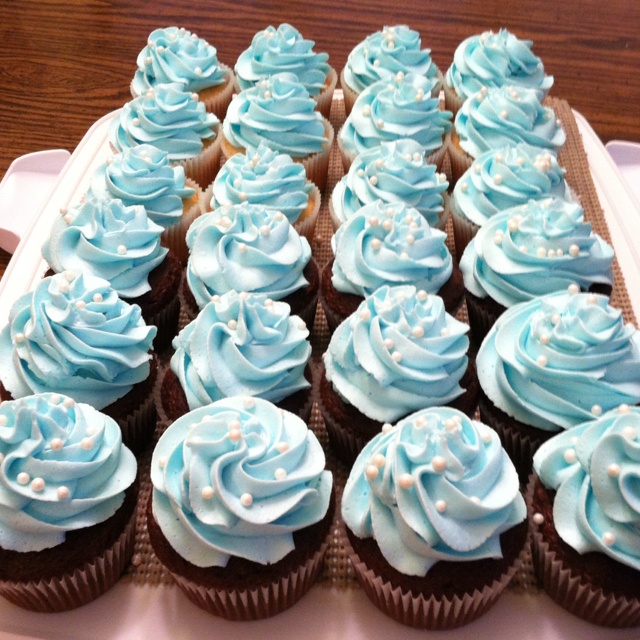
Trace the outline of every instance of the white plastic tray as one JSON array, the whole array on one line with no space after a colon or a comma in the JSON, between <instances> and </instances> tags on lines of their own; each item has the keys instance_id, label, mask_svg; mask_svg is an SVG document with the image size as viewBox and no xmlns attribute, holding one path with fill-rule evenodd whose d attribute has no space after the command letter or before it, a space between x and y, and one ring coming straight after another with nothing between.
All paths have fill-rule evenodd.
<instances>
[{"instance_id":1,"label":"white plastic tray","mask_svg":"<svg viewBox=\"0 0 640 640\"><path fill-rule=\"evenodd\" d=\"M480 638L510 639L516 637L521 640L579 638L583 640L638 640L640 630L613 630L603 629L577 619L552 602L544 593L529 595L507 590L492 610L477 621L459 630L426 633L399 625L377 610L360 589L341 590L317 586L290 610L270 620L247 623L235 623L216 618L195 607L174 587L145 587L121 582L99 599L77 610L61 614L34 614L14 606L0 597L0 639L32 638L63 639L72 638L131 640L143 638L188 640L215 637L228 639L313 638L324 640L343 638L354 640L425 639L470 640ZM54 189L17 249L0 284L0 328L6 323L11 303L18 295L31 289L47 268L40 256L40 248L61 208L77 202L86 191L91 173L108 156L107 131L113 113L102 118L92 126L62 171ZM626 186L615 164L590 126L580 114L575 113L589 159L589 163L627 284L640 282L640 261L637 249L630 240L640 237L640 211L631 190ZM640 296L628 285L636 315L640 319Z\"/></svg>"}]
</instances>

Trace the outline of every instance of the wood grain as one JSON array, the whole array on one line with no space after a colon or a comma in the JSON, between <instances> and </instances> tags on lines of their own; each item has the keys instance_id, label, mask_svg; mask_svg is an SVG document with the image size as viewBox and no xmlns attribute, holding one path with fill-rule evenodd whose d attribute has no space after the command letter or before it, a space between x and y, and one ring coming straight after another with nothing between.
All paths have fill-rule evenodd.
<instances>
[{"instance_id":1,"label":"wood grain","mask_svg":"<svg viewBox=\"0 0 640 640\"><path fill-rule=\"evenodd\" d=\"M157 0L149 3L97 0L1 2L0 26L0 176L13 159L21 154L47 148L61 147L73 150L93 121L121 105L129 98L128 87L136 67L136 57L153 28L175 24L195 31L217 47L219 59L232 66L255 32L268 25L288 21L316 43L316 50L329 52L332 65L340 71L351 48L367 35L387 24L407 24L421 33L424 46L430 46L434 60L444 72L450 65L454 50L465 37L486 29L506 27L520 37L534 40L534 51L543 58L547 71L556 78L552 94L565 99L589 120L604 142L615 138L640 141L640 3L634 0L511 1L507 0L407 1L398 6L382 0L352 1L325 0L317 3L274 1L230 2Z\"/></svg>"}]
</instances>

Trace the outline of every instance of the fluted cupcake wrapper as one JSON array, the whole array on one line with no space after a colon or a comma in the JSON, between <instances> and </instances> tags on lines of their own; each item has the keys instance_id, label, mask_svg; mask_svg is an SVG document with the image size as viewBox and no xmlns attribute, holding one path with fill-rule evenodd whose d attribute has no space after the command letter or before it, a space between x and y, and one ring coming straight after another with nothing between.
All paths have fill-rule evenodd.
<instances>
[{"instance_id":1,"label":"fluted cupcake wrapper","mask_svg":"<svg viewBox=\"0 0 640 640\"><path fill-rule=\"evenodd\" d=\"M464 102L462 98L458 96L454 89L447 84L446 79L444 79L442 87L444 93L445 107L447 110L452 112L454 119L456 114L462 106Z\"/></svg>"},{"instance_id":2,"label":"fluted cupcake wrapper","mask_svg":"<svg viewBox=\"0 0 640 640\"><path fill-rule=\"evenodd\" d=\"M346 318L337 312L331 309L320 292L319 299L324 312L330 334L333 334L336 329Z\"/></svg>"},{"instance_id":3,"label":"fluted cupcake wrapper","mask_svg":"<svg viewBox=\"0 0 640 640\"><path fill-rule=\"evenodd\" d=\"M173 339L177 332L180 312L180 299L176 294L170 304L165 307L153 316L144 320L149 325L155 325L157 328L157 334L153 344L155 352L161 352L170 347Z\"/></svg>"},{"instance_id":4,"label":"fluted cupcake wrapper","mask_svg":"<svg viewBox=\"0 0 640 640\"><path fill-rule=\"evenodd\" d=\"M344 76L344 68L340 74L340 84L342 88L343 92L345 111L346 116L349 115L357 98L359 93L352 89L346 82Z\"/></svg>"},{"instance_id":5,"label":"fluted cupcake wrapper","mask_svg":"<svg viewBox=\"0 0 640 640\"><path fill-rule=\"evenodd\" d=\"M311 245L314 239L315 229L321 205L321 194L319 188L313 183L313 188L309 196L309 201L310 205L308 213L304 212L300 218L294 222L293 226L300 235L305 237Z\"/></svg>"},{"instance_id":6,"label":"fluted cupcake wrapper","mask_svg":"<svg viewBox=\"0 0 640 640\"><path fill-rule=\"evenodd\" d=\"M451 216L453 224L454 240L456 255L459 260L468 244L470 243L481 227L474 223L459 213L451 198L450 205Z\"/></svg>"},{"instance_id":7,"label":"fluted cupcake wrapper","mask_svg":"<svg viewBox=\"0 0 640 640\"><path fill-rule=\"evenodd\" d=\"M201 188L205 189L214 179L218 172L220 165L221 148L220 147L221 131L219 130L214 140L210 141L204 141L204 146L201 152L196 156L172 163L170 164L183 166L186 177L196 182Z\"/></svg>"},{"instance_id":8,"label":"fluted cupcake wrapper","mask_svg":"<svg viewBox=\"0 0 640 640\"><path fill-rule=\"evenodd\" d=\"M469 320L471 338L476 345L480 346L482 342L499 317L499 315L495 315L489 307L483 304L483 300L469 293L465 289L465 297Z\"/></svg>"},{"instance_id":9,"label":"fluted cupcake wrapper","mask_svg":"<svg viewBox=\"0 0 640 640\"><path fill-rule=\"evenodd\" d=\"M334 68L330 68L330 70L325 81L325 88L316 96L311 96L317 102L317 109L327 120L330 116L330 112L332 104L333 96L337 84L338 76Z\"/></svg>"},{"instance_id":10,"label":"fluted cupcake wrapper","mask_svg":"<svg viewBox=\"0 0 640 640\"><path fill-rule=\"evenodd\" d=\"M197 193L197 199L190 207L186 208L180 220L165 229L161 236L161 240L162 244L170 249L183 265L186 265L189 253L186 243L186 233L193 222L201 215L205 212L207 203L206 194L198 184L190 180L186 180L186 186L196 189Z\"/></svg>"},{"instance_id":11,"label":"fluted cupcake wrapper","mask_svg":"<svg viewBox=\"0 0 640 640\"><path fill-rule=\"evenodd\" d=\"M256 589L217 589L200 586L177 574L172 574L178 586L192 603L213 614L231 620L258 620L274 616L295 604L314 584L322 566L322 561L328 545L324 542L320 549L296 570Z\"/></svg>"},{"instance_id":12,"label":"fluted cupcake wrapper","mask_svg":"<svg viewBox=\"0 0 640 640\"><path fill-rule=\"evenodd\" d=\"M507 586L516 573L519 557L500 578L485 586L480 590L451 598L420 595L414 596L410 590L406 591L399 587L395 587L378 575L363 562L351 546L345 533L344 538L348 554L358 581L371 601L384 613L404 625L431 630L442 630L456 628L470 623L489 610Z\"/></svg>"},{"instance_id":13,"label":"fluted cupcake wrapper","mask_svg":"<svg viewBox=\"0 0 640 640\"><path fill-rule=\"evenodd\" d=\"M231 68L225 64L219 63L219 67L227 73L227 80L224 84L202 90L198 92L199 99L205 104L206 111L215 114L221 122L223 121L228 107L231 101L235 88L235 75Z\"/></svg>"},{"instance_id":14,"label":"fluted cupcake wrapper","mask_svg":"<svg viewBox=\"0 0 640 640\"><path fill-rule=\"evenodd\" d=\"M474 161L474 158L468 154L456 143L457 135L452 134L449 143L447 150L451 167L451 174L450 187L452 188L462 176L472 165Z\"/></svg>"},{"instance_id":15,"label":"fluted cupcake wrapper","mask_svg":"<svg viewBox=\"0 0 640 640\"><path fill-rule=\"evenodd\" d=\"M573 574L571 570L557 555L545 540L542 533L533 521L533 512L532 501L536 476L532 474L527 489L526 499L532 534L532 557L535 571L547 594L558 604L571 613L594 624L608 627L623 628L632 627L640 625L640 599L631 599L611 593L605 594L601 588L596 589L591 585L583 581L581 576Z\"/></svg>"},{"instance_id":16,"label":"fluted cupcake wrapper","mask_svg":"<svg viewBox=\"0 0 640 640\"><path fill-rule=\"evenodd\" d=\"M123 443L137 456L142 453L151 440L155 431L156 421L156 408L154 400L153 393L150 393L132 413L124 418L120 418L116 420L121 428Z\"/></svg>"},{"instance_id":17,"label":"fluted cupcake wrapper","mask_svg":"<svg viewBox=\"0 0 640 640\"><path fill-rule=\"evenodd\" d=\"M16 605L32 611L49 613L65 611L79 607L94 600L111 588L120 578L129 562L134 550L136 514L135 510L124 530L112 546L105 550L102 554L61 576L37 581L0 581L0 595Z\"/></svg>"}]
</instances>

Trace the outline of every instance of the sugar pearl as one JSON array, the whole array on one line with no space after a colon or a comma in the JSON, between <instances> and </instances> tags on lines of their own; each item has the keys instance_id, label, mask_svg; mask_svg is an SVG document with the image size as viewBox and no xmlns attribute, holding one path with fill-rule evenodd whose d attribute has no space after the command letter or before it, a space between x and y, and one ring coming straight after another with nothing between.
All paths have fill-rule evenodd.
<instances>
[{"instance_id":1,"label":"sugar pearl","mask_svg":"<svg viewBox=\"0 0 640 640\"><path fill-rule=\"evenodd\" d=\"M242 438L242 433L240 429L236 428L235 429L231 429L228 433L228 435L229 439L233 442L239 442Z\"/></svg>"},{"instance_id":2,"label":"sugar pearl","mask_svg":"<svg viewBox=\"0 0 640 640\"><path fill-rule=\"evenodd\" d=\"M619 465L615 463L612 463L608 465L607 469L607 473L610 477L615 478L619 476L621 469Z\"/></svg>"},{"instance_id":3,"label":"sugar pearl","mask_svg":"<svg viewBox=\"0 0 640 640\"><path fill-rule=\"evenodd\" d=\"M393 228L393 224L390 220L386 219L382 224L383 229L387 231L391 230Z\"/></svg>"},{"instance_id":4,"label":"sugar pearl","mask_svg":"<svg viewBox=\"0 0 640 640\"><path fill-rule=\"evenodd\" d=\"M378 182L378 180L377 176L373 175L374 176L370 176L368 181L372 186L376 186Z\"/></svg>"},{"instance_id":5,"label":"sugar pearl","mask_svg":"<svg viewBox=\"0 0 640 640\"><path fill-rule=\"evenodd\" d=\"M398 480L399 484L402 489L408 489L412 487L414 483L414 479L410 474L406 473L401 474Z\"/></svg>"},{"instance_id":6,"label":"sugar pearl","mask_svg":"<svg viewBox=\"0 0 640 640\"><path fill-rule=\"evenodd\" d=\"M601 415L603 411L601 406L597 404L594 404L591 408L591 413L595 416L599 416Z\"/></svg>"},{"instance_id":7,"label":"sugar pearl","mask_svg":"<svg viewBox=\"0 0 640 640\"><path fill-rule=\"evenodd\" d=\"M568 288L568 292L573 295L574 295L580 292L580 287L575 283L571 283Z\"/></svg>"},{"instance_id":8,"label":"sugar pearl","mask_svg":"<svg viewBox=\"0 0 640 640\"><path fill-rule=\"evenodd\" d=\"M544 516L540 513L538 512L533 515L533 520L534 524L538 525L538 526L544 523Z\"/></svg>"},{"instance_id":9,"label":"sugar pearl","mask_svg":"<svg viewBox=\"0 0 640 640\"><path fill-rule=\"evenodd\" d=\"M393 360L397 363L399 363L402 359L403 357L401 353L397 351L394 351L391 356Z\"/></svg>"},{"instance_id":10,"label":"sugar pearl","mask_svg":"<svg viewBox=\"0 0 640 640\"><path fill-rule=\"evenodd\" d=\"M435 507L438 512L442 513L446 511L447 505L445 500L440 499L435 502Z\"/></svg>"},{"instance_id":11,"label":"sugar pearl","mask_svg":"<svg viewBox=\"0 0 640 640\"><path fill-rule=\"evenodd\" d=\"M8 419L6 415L0 415L0 426L6 426L8 423Z\"/></svg>"},{"instance_id":12,"label":"sugar pearl","mask_svg":"<svg viewBox=\"0 0 640 640\"><path fill-rule=\"evenodd\" d=\"M121 245L118 246L117 249L118 254L122 255L126 254L127 250L126 246L121 244Z\"/></svg>"},{"instance_id":13,"label":"sugar pearl","mask_svg":"<svg viewBox=\"0 0 640 640\"><path fill-rule=\"evenodd\" d=\"M367 465L365 472L366 477L371 480L377 478L379 474L379 468L373 465Z\"/></svg>"},{"instance_id":14,"label":"sugar pearl","mask_svg":"<svg viewBox=\"0 0 640 640\"><path fill-rule=\"evenodd\" d=\"M619 414L627 414L631 413L631 409L629 405L627 404L620 404L617 410Z\"/></svg>"},{"instance_id":15,"label":"sugar pearl","mask_svg":"<svg viewBox=\"0 0 640 640\"><path fill-rule=\"evenodd\" d=\"M637 436L637 431L635 427L631 426L625 426L622 431L622 435L629 440L635 440Z\"/></svg>"},{"instance_id":16,"label":"sugar pearl","mask_svg":"<svg viewBox=\"0 0 640 640\"><path fill-rule=\"evenodd\" d=\"M500 163L504 162L504 158L503 154L498 152L498 153L495 154L494 157L495 162Z\"/></svg>"},{"instance_id":17,"label":"sugar pearl","mask_svg":"<svg viewBox=\"0 0 640 640\"><path fill-rule=\"evenodd\" d=\"M40 477L35 477L31 483L31 489L35 492L39 492L43 491L45 487L45 483L44 479Z\"/></svg>"},{"instance_id":18,"label":"sugar pearl","mask_svg":"<svg viewBox=\"0 0 640 640\"><path fill-rule=\"evenodd\" d=\"M275 448L279 453L283 453L289 450L289 446L287 442L280 442L278 443L277 443Z\"/></svg>"},{"instance_id":19,"label":"sugar pearl","mask_svg":"<svg viewBox=\"0 0 640 640\"><path fill-rule=\"evenodd\" d=\"M379 468L381 468L385 466L386 460L385 456L382 454L378 453L373 456L372 461L375 466Z\"/></svg>"},{"instance_id":20,"label":"sugar pearl","mask_svg":"<svg viewBox=\"0 0 640 640\"><path fill-rule=\"evenodd\" d=\"M381 246L381 242L380 239L376 238L375 238L371 240L371 245L374 250L379 250Z\"/></svg>"},{"instance_id":21,"label":"sugar pearl","mask_svg":"<svg viewBox=\"0 0 640 640\"><path fill-rule=\"evenodd\" d=\"M465 193L468 191L469 186L467 182L462 182L460 185L461 191Z\"/></svg>"},{"instance_id":22,"label":"sugar pearl","mask_svg":"<svg viewBox=\"0 0 640 640\"><path fill-rule=\"evenodd\" d=\"M384 127L384 123L383 119L378 119L376 122L376 126L379 128L383 128Z\"/></svg>"},{"instance_id":23,"label":"sugar pearl","mask_svg":"<svg viewBox=\"0 0 640 640\"><path fill-rule=\"evenodd\" d=\"M19 333L16 333L14 338L17 343L21 343L25 341L25 335L21 332L17 332Z\"/></svg>"},{"instance_id":24,"label":"sugar pearl","mask_svg":"<svg viewBox=\"0 0 640 640\"><path fill-rule=\"evenodd\" d=\"M364 170L362 169L358 169L357 172L356 171L358 177L363 177L364 175Z\"/></svg>"},{"instance_id":25,"label":"sugar pearl","mask_svg":"<svg viewBox=\"0 0 640 640\"><path fill-rule=\"evenodd\" d=\"M602 540L605 545L610 547L614 545L616 541L616 539L615 535L611 532L604 532L602 535Z\"/></svg>"},{"instance_id":26,"label":"sugar pearl","mask_svg":"<svg viewBox=\"0 0 640 640\"><path fill-rule=\"evenodd\" d=\"M446 430L448 431L452 431L456 428L457 424L457 423L453 418L449 418L445 420L444 425Z\"/></svg>"},{"instance_id":27,"label":"sugar pearl","mask_svg":"<svg viewBox=\"0 0 640 640\"><path fill-rule=\"evenodd\" d=\"M366 117L370 115L371 111L371 109L369 105L365 105L362 110L362 115Z\"/></svg>"},{"instance_id":28,"label":"sugar pearl","mask_svg":"<svg viewBox=\"0 0 640 640\"><path fill-rule=\"evenodd\" d=\"M446 461L444 457L440 456L435 456L432 460L432 465L434 470L438 472L443 472L446 468Z\"/></svg>"},{"instance_id":29,"label":"sugar pearl","mask_svg":"<svg viewBox=\"0 0 640 640\"><path fill-rule=\"evenodd\" d=\"M94 442L92 438L83 438L81 442L81 445L82 449L87 450L87 451L92 449L94 445Z\"/></svg>"},{"instance_id":30,"label":"sugar pearl","mask_svg":"<svg viewBox=\"0 0 640 640\"><path fill-rule=\"evenodd\" d=\"M575 449L571 448L569 448L565 450L563 455L564 459L567 464L571 464L575 463L577 458L576 455Z\"/></svg>"},{"instance_id":31,"label":"sugar pearl","mask_svg":"<svg viewBox=\"0 0 640 640\"><path fill-rule=\"evenodd\" d=\"M365 308L366 309L361 310L359 315L360 319L364 321L368 321L371 317L371 313L369 309Z\"/></svg>"},{"instance_id":32,"label":"sugar pearl","mask_svg":"<svg viewBox=\"0 0 640 640\"><path fill-rule=\"evenodd\" d=\"M587 304L591 305L595 305L597 302L597 296L594 294L588 294L587 299Z\"/></svg>"},{"instance_id":33,"label":"sugar pearl","mask_svg":"<svg viewBox=\"0 0 640 640\"><path fill-rule=\"evenodd\" d=\"M476 496L472 496L471 498L470 496L470 501L477 505L480 505L481 503L481 502L480 498Z\"/></svg>"},{"instance_id":34,"label":"sugar pearl","mask_svg":"<svg viewBox=\"0 0 640 640\"><path fill-rule=\"evenodd\" d=\"M252 397L248 396L243 399L243 404L246 409L253 409L255 406L255 399Z\"/></svg>"},{"instance_id":35,"label":"sugar pearl","mask_svg":"<svg viewBox=\"0 0 640 640\"><path fill-rule=\"evenodd\" d=\"M203 487L201 494L203 499L207 500L211 500L214 496L214 488L210 486L205 486L207 487Z\"/></svg>"},{"instance_id":36,"label":"sugar pearl","mask_svg":"<svg viewBox=\"0 0 640 640\"><path fill-rule=\"evenodd\" d=\"M554 313L551 317L551 322L555 325L559 324L561 322L561 318L560 314L556 313Z\"/></svg>"},{"instance_id":37,"label":"sugar pearl","mask_svg":"<svg viewBox=\"0 0 640 640\"><path fill-rule=\"evenodd\" d=\"M573 257L575 257L579 255L580 250L578 245L576 244L572 244L569 248L569 254Z\"/></svg>"},{"instance_id":38,"label":"sugar pearl","mask_svg":"<svg viewBox=\"0 0 640 640\"><path fill-rule=\"evenodd\" d=\"M75 402L73 398L67 397L63 400L63 403L62 403L65 408L71 408L75 406Z\"/></svg>"},{"instance_id":39,"label":"sugar pearl","mask_svg":"<svg viewBox=\"0 0 640 640\"><path fill-rule=\"evenodd\" d=\"M232 330L235 330L237 327L237 322L235 319L231 319L227 322L227 326Z\"/></svg>"},{"instance_id":40,"label":"sugar pearl","mask_svg":"<svg viewBox=\"0 0 640 640\"><path fill-rule=\"evenodd\" d=\"M444 337L448 336L449 334L449 330L447 327L443 327L440 331L440 335Z\"/></svg>"},{"instance_id":41,"label":"sugar pearl","mask_svg":"<svg viewBox=\"0 0 640 640\"><path fill-rule=\"evenodd\" d=\"M504 111L501 111L500 116L501 118L506 120L508 117L508 112L506 110L502 110Z\"/></svg>"},{"instance_id":42,"label":"sugar pearl","mask_svg":"<svg viewBox=\"0 0 640 640\"><path fill-rule=\"evenodd\" d=\"M423 301L427 300L428 296L427 292L424 290L419 290L416 295L417 299L421 301Z\"/></svg>"},{"instance_id":43,"label":"sugar pearl","mask_svg":"<svg viewBox=\"0 0 640 640\"><path fill-rule=\"evenodd\" d=\"M244 243L238 243L238 251L239 249L240 253L244 253L247 252L248 248L246 244Z\"/></svg>"},{"instance_id":44,"label":"sugar pearl","mask_svg":"<svg viewBox=\"0 0 640 640\"><path fill-rule=\"evenodd\" d=\"M24 472L20 472L17 476L16 480L17 480L18 484L23 485L23 486L28 484L29 483L31 479L28 473Z\"/></svg>"},{"instance_id":45,"label":"sugar pearl","mask_svg":"<svg viewBox=\"0 0 640 640\"><path fill-rule=\"evenodd\" d=\"M394 341L392 339L388 338L384 339L383 343L388 350L389 350L393 349L394 345Z\"/></svg>"},{"instance_id":46,"label":"sugar pearl","mask_svg":"<svg viewBox=\"0 0 640 640\"><path fill-rule=\"evenodd\" d=\"M496 174L493 178L493 181L496 185L500 185L502 183L503 179L503 178L500 174Z\"/></svg>"},{"instance_id":47,"label":"sugar pearl","mask_svg":"<svg viewBox=\"0 0 640 640\"><path fill-rule=\"evenodd\" d=\"M392 430L393 426L389 423L384 423L381 429L382 433L388 433Z\"/></svg>"},{"instance_id":48,"label":"sugar pearl","mask_svg":"<svg viewBox=\"0 0 640 640\"><path fill-rule=\"evenodd\" d=\"M412 333L413 337L418 338L422 338L424 335L424 330L422 326L417 326L412 329Z\"/></svg>"},{"instance_id":49,"label":"sugar pearl","mask_svg":"<svg viewBox=\"0 0 640 640\"><path fill-rule=\"evenodd\" d=\"M545 248L541 246L542 247L538 247L536 253L537 257L542 258L546 256L547 254L547 252Z\"/></svg>"},{"instance_id":50,"label":"sugar pearl","mask_svg":"<svg viewBox=\"0 0 640 640\"><path fill-rule=\"evenodd\" d=\"M240 501L243 506L248 507L252 505L253 503L253 496L249 493L243 493L241 496Z\"/></svg>"},{"instance_id":51,"label":"sugar pearl","mask_svg":"<svg viewBox=\"0 0 640 640\"><path fill-rule=\"evenodd\" d=\"M93 300L94 302L99 303L103 302L103 297L101 293L96 293L95 295L94 293Z\"/></svg>"},{"instance_id":52,"label":"sugar pearl","mask_svg":"<svg viewBox=\"0 0 640 640\"><path fill-rule=\"evenodd\" d=\"M541 344L545 345L549 344L550 340L550 335L546 333L542 333L539 339L539 340Z\"/></svg>"},{"instance_id":53,"label":"sugar pearl","mask_svg":"<svg viewBox=\"0 0 640 640\"><path fill-rule=\"evenodd\" d=\"M283 480L287 477L287 473L285 469L280 467L275 470L274 475L275 479L279 480Z\"/></svg>"},{"instance_id":54,"label":"sugar pearl","mask_svg":"<svg viewBox=\"0 0 640 640\"><path fill-rule=\"evenodd\" d=\"M68 487L64 486L59 486L56 492L57 496L60 500L63 500L67 499L70 493Z\"/></svg>"}]
</instances>

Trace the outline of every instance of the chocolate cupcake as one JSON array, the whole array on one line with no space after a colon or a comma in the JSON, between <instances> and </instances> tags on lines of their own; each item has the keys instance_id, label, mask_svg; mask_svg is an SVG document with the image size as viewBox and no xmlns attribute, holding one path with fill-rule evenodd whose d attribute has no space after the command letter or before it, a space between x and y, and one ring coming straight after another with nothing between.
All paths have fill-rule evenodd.
<instances>
[{"instance_id":1,"label":"chocolate cupcake","mask_svg":"<svg viewBox=\"0 0 640 640\"><path fill-rule=\"evenodd\" d=\"M532 479L529 498L533 535L533 553L534 565L546 591L556 602L575 615L592 623L612 627L640 626L640 510L638 497L637 476L640 424L640 409L623 404L595 419L581 424L555 436L543 444L534 456L534 468L539 477Z\"/></svg>"},{"instance_id":2,"label":"chocolate cupcake","mask_svg":"<svg viewBox=\"0 0 640 640\"><path fill-rule=\"evenodd\" d=\"M319 404L332 447L338 456L350 467L362 447L380 431L384 423L393 422L419 409L433 406L450 405L471 416L475 412L478 387L474 369L467 356L469 341L465 334L469 327L446 313L442 299L406 285L393 287L383 286L363 301L357 311L346 319L334 332L324 357L324 373L320 382Z\"/></svg>"},{"instance_id":3,"label":"chocolate cupcake","mask_svg":"<svg viewBox=\"0 0 640 640\"><path fill-rule=\"evenodd\" d=\"M0 595L18 606L38 612L58 612L79 607L97 598L114 584L126 568L134 548L137 466L134 456L122 443L120 429L114 420L90 407L56 393L43 393L1 403L0 409L0 458L3 462L0 521Z\"/></svg>"},{"instance_id":4,"label":"chocolate cupcake","mask_svg":"<svg viewBox=\"0 0 640 640\"><path fill-rule=\"evenodd\" d=\"M491 607L516 573L518 559L527 539L526 506L520 491L517 474L494 431L460 412L443 406L420 410L378 433L360 453L349 476L342 499L342 514L347 530L349 553L356 576L371 601L386 614L404 624L425 629L449 629L472 622Z\"/></svg>"},{"instance_id":5,"label":"chocolate cupcake","mask_svg":"<svg viewBox=\"0 0 640 640\"><path fill-rule=\"evenodd\" d=\"M252 620L273 616L296 603L313 584L320 570L333 515L332 474L325 470L325 454L315 436L300 418L262 399L231 397L193 411L174 422L161 437L154 451L151 466L153 489L147 520L151 544L159 560L169 569L183 593L198 606L216 615L235 620Z\"/></svg>"}]
</instances>

